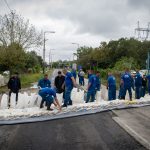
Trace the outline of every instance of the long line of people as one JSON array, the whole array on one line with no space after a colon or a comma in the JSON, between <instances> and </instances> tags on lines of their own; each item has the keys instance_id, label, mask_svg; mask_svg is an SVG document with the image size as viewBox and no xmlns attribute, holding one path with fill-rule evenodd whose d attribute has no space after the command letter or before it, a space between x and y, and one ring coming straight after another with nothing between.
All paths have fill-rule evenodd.
<instances>
[{"instance_id":1,"label":"long line of people","mask_svg":"<svg viewBox=\"0 0 150 150\"><path fill-rule=\"evenodd\" d=\"M140 98L145 96L147 84L147 80L149 81L148 86L150 89L150 75L147 76L145 75L142 76L137 69L136 74L131 75L131 72L130 74L129 69L126 69L124 73L121 76L120 86L119 91L118 99L125 99L127 90L129 94L129 99L132 100L132 91L135 91L135 99L140 99ZM116 91L113 92L110 86L108 89L108 94L109 100L114 100L116 99L115 96L113 97L109 93L111 93L112 92L114 95L115 95ZM113 82L112 80L109 80L110 77L108 77L108 81L109 84ZM113 75L114 81L115 84L115 80L116 80L114 76ZM150 90L149 93L150 95ZM109 91L111 91L111 92L110 92Z\"/></svg>"},{"instance_id":2,"label":"long line of people","mask_svg":"<svg viewBox=\"0 0 150 150\"><path fill-rule=\"evenodd\" d=\"M39 91L39 95L43 98L42 99L40 107L42 108L43 107L43 103L46 102L47 110L51 110L50 106L51 106L52 103L60 109L63 107L67 107L68 105L72 105L73 103L71 99L71 92L73 88L73 87L77 87L76 78L77 74L75 70L69 71L68 69L64 69L63 72L59 71L54 81L54 86L55 87L51 88L51 83L47 77L47 75L41 80L39 81L38 86L41 87ZM135 92L135 98L138 99L145 96L146 91L147 79L149 84L148 83L149 94L150 92L150 75L147 76L143 75L143 76L137 71L135 75L132 76L128 69L126 69L124 73L121 75L119 92L118 99L125 99L127 91L128 91L129 95L129 99L132 100L132 90L136 91ZM89 70L88 73L88 78L87 93L85 101L86 103L95 101L95 99L97 91L100 91L101 87L100 71L94 72L94 70ZM112 72L109 72L108 75L107 82L108 96L108 100L115 100L116 98L116 79ZM83 70L81 68L78 73L79 81L79 85L84 86L84 78L85 74ZM63 103L61 107L57 99L56 93L63 93Z\"/></svg>"}]
</instances>

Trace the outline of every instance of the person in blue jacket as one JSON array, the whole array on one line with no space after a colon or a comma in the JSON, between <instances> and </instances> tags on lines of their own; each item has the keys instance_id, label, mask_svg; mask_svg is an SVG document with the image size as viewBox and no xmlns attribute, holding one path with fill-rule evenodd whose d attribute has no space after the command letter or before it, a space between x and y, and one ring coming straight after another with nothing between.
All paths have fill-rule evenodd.
<instances>
[{"instance_id":1,"label":"person in blue jacket","mask_svg":"<svg viewBox=\"0 0 150 150\"><path fill-rule=\"evenodd\" d=\"M108 94L108 100L111 100L109 101L114 100L116 99L116 79L112 74L110 71L108 74L107 84Z\"/></svg>"},{"instance_id":2,"label":"person in blue jacket","mask_svg":"<svg viewBox=\"0 0 150 150\"><path fill-rule=\"evenodd\" d=\"M48 78L48 74L45 74L43 79L39 80L38 85L38 87L42 88L49 87L50 89L51 85L51 82Z\"/></svg>"},{"instance_id":3,"label":"person in blue jacket","mask_svg":"<svg viewBox=\"0 0 150 150\"><path fill-rule=\"evenodd\" d=\"M132 100L132 92L131 88L133 84L133 79L130 73L129 74L129 69L126 69L124 74L122 75L121 79L121 83L123 86L124 90L123 99L125 99L126 93L128 89L129 95L130 100Z\"/></svg>"},{"instance_id":4,"label":"person in blue jacket","mask_svg":"<svg viewBox=\"0 0 150 150\"><path fill-rule=\"evenodd\" d=\"M124 83L120 82L119 91L118 99L123 99L124 93L124 89L123 84ZM121 76L122 78L122 74L120 74Z\"/></svg>"},{"instance_id":5,"label":"person in blue jacket","mask_svg":"<svg viewBox=\"0 0 150 150\"><path fill-rule=\"evenodd\" d=\"M63 72L65 76L65 96L64 105L63 103L62 107L67 107L68 105L72 105L71 94L71 90L72 92L73 87L76 87L76 82L74 78L72 73L66 69L64 69Z\"/></svg>"},{"instance_id":6,"label":"person in blue jacket","mask_svg":"<svg viewBox=\"0 0 150 150\"><path fill-rule=\"evenodd\" d=\"M58 105L58 107L61 111L61 107L58 100L56 95L56 91L54 89L50 88L42 88L40 89L38 94L42 97L42 102L41 100L40 108L43 108L43 105L46 100L47 106L47 110L54 110L50 108L52 103L57 107Z\"/></svg>"},{"instance_id":7,"label":"person in blue jacket","mask_svg":"<svg viewBox=\"0 0 150 150\"><path fill-rule=\"evenodd\" d=\"M100 73L98 70L96 73L96 91L100 91L101 86Z\"/></svg>"},{"instance_id":8,"label":"person in blue jacket","mask_svg":"<svg viewBox=\"0 0 150 150\"><path fill-rule=\"evenodd\" d=\"M84 86L85 82L84 81L84 76L85 74L83 70L81 68L78 73L79 80L79 84L82 86Z\"/></svg>"},{"instance_id":9,"label":"person in blue jacket","mask_svg":"<svg viewBox=\"0 0 150 150\"><path fill-rule=\"evenodd\" d=\"M86 103L88 103L91 97L91 102L94 102L95 98L95 94L96 84L96 75L95 75L93 70L89 70L89 76L88 83L87 92Z\"/></svg>"},{"instance_id":10,"label":"person in blue jacket","mask_svg":"<svg viewBox=\"0 0 150 150\"><path fill-rule=\"evenodd\" d=\"M138 72L140 71L137 71L135 77L135 97L136 99L140 99L141 98L141 94L142 82L142 77L140 73Z\"/></svg>"},{"instance_id":11,"label":"person in blue jacket","mask_svg":"<svg viewBox=\"0 0 150 150\"><path fill-rule=\"evenodd\" d=\"M148 83L148 92L150 96L150 74L146 76Z\"/></svg>"}]
</instances>

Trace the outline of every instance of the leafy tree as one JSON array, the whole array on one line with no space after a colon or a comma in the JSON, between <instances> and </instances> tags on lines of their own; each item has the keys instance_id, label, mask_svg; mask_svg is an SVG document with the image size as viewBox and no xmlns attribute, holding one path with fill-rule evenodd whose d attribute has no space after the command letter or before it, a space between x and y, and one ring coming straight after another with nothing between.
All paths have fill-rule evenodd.
<instances>
[{"instance_id":1,"label":"leafy tree","mask_svg":"<svg viewBox=\"0 0 150 150\"><path fill-rule=\"evenodd\" d=\"M16 71L23 69L25 66L26 59L25 55L26 55L24 50L23 49L19 44L14 43L12 44L7 47L0 47L0 64L4 66L9 70L10 70L10 73L13 73L11 72L18 70Z\"/></svg>"},{"instance_id":2,"label":"leafy tree","mask_svg":"<svg viewBox=\"0 0 150 150\"><path fill-rule=\"evenodd\" d=\"M25 21L22 17L14 12L9 13L11 14L7 14L3 16L0 16L0 43L1 45L6 47L12 44L13 43L17 43L24 48L24 49L37 47L41 45L42 43L42 33L38 33L35 28L34 26L29 23L29 20Z\"/></svg>"},{"instance_id":3,"label":"leafy tree","mask_svg":"<svg viewBox=\"0 0 150 150\"><path fill-rule=\"evenodd\" d=\"M137 40L133 38L127 39L129 38L121 38L117 40L112 40L107 43L105 42L101 42L99 47L92 49L94 48L86 47L81 47L81 48L77 50L78 58L77 63L84 66L87 70L91 64L91 60L97 62L98 67L103 69L112 68L115 66L116 66L116 62L120 62L123 58L123 62L120 63L125 63L126 60L127 62L127 66L128 66L130 62L132 67L132 62L134 65L134 62L139 65L137 66L136 64L135 66L143 69L146 65L147 53L150 49L150 41L146 41L142 42ZM124 59L124 57L128 58L129 59ZM133 58L134 61L132 61Z\"/></svg>"}]
</instances>

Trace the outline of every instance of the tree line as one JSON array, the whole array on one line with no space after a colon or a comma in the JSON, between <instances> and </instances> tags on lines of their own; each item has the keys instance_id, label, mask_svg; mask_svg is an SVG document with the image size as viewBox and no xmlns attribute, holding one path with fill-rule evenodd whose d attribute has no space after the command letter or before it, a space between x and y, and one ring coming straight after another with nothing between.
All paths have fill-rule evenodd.
<instances>
[{"instance_id":1,"label":"tree line","mask_svg":"<svg viewBox=\"0 0 150 150\"><path fill-rule=\"evenodd\" d=\"M118 71L122 71L126 67L130 69L145 69L146 67L147 54L150 49L150 41L140 41L136 39L132 38L121 38L117 40L112 40L107 43L108 42L101 42L99 47L94 48L90 47L80 47L77 51L76 56L77 54L77 64L82 66L86 69L88 69L91 67L95 68L108 69L108 68L112 69L117 69Z\"/></svg>"}]
</instances>

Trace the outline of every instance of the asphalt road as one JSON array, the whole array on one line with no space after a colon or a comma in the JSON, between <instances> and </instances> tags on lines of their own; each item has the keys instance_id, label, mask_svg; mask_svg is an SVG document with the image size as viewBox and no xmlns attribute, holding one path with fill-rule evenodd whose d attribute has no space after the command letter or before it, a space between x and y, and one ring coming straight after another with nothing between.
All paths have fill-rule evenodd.
<instances>
[{"instance_id":1,"label":"asphalt road","mask_svg":"<svg viewBox=\"0 0 150 150\"><path fill-rule=\"evenodd\" d=\"M147 150L135 140L113 120L114 113L110 112L106 112L90 115L76 117L43 122L26 124L14 125L0 126L0 150Z\"/></svg>"}]
</instances>

